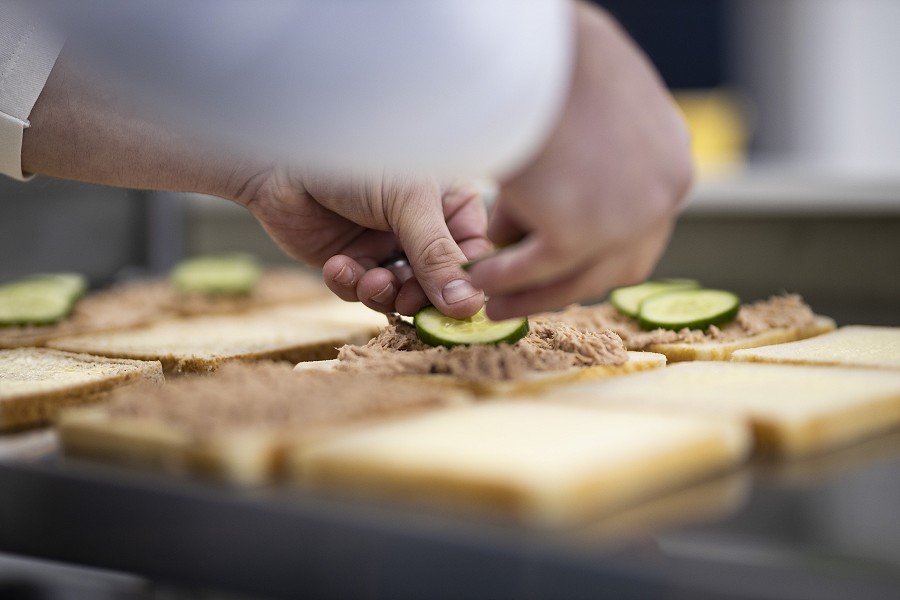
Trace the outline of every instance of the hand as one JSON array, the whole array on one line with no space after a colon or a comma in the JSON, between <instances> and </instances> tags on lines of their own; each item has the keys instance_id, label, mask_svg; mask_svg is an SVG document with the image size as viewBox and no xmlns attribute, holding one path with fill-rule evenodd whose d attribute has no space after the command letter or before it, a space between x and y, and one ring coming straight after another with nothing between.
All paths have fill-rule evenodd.
<instances>
[{"instance_id":1,"label":"hand","mask_svg":"<svg viewBox=\"0 0 900 600\"><path fill-rule=\"evenodd\" d=\"M422 306L433 304L443 313L460 318L471 316L484 305L484 294L472 286L467 275L460 266L467 258L482 254L492 246L486 238L486 215L481 196L475 186L460 184L443 187L433 180L396 176L367 177L340 183L296 170L275 169L256 176L237 199L253 213L268 233L287 254L308 264L322 267L326 285L337 295L346 301L360 301L374 310L412 315ZM410 267L389 269L379 265L404 254L408 257Z\"/></svg>"},{"instance_id":2,"label":"hand","mask_svg":"<svg viewBox=\"0 0 900 600\"><path fill-rule=\"evenodd\" d=\"M572 302L598 297L613 287L640 281L648 276L665 247L680 202L689 188L692 175L688 134L674 104L647 60L605 12L580 3L576 10L576 63L569 97L560 122L539 154L519 173L503 182L489 225L488 236L499 245L519 242L477 263L470 271L473 283L489 296L487 311L492 318L506 318L559 307Z\"/></svg>"}]
</instances>

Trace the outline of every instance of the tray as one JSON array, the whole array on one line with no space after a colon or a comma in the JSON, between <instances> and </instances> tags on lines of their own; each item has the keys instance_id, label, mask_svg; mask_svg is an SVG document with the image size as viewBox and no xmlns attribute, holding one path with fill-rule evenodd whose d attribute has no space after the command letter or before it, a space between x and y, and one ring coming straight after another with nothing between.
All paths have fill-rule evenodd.
<instances>
[{"instance_id":1,"label":"tray","mask_svg":"<svg viewBox=\"0 0 900 600\"><path fill-rule=\"evenodd\" d=\"M580 528L549 535L475 516L428 512L418 507L364 503L284 487L245 491L210 484L60 459L47 440L24 445L31 451L0 459L0 551L138 574L168 584L212 589L267 598L722 598L900 598L900 431L812 459L788 462L754 461L740 471L692 486Z\"/></svg>"}]
</instances>

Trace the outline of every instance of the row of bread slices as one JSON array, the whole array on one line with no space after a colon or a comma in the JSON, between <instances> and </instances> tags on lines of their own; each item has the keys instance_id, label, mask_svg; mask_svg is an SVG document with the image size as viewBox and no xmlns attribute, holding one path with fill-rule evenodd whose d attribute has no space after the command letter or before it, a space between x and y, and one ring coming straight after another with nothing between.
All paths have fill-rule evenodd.
<instances>
[{"instance_id":1,"label":"row of bread slices","mask_svg":"<svg viewBox=\"0 0 900 600\"><path fill-rule=\"evenodd\" d=\"M430 501L491 509L537 524L571 523L738 465L752 448L789 456L818 452L895 426L900 420L900 331L888 328L846 328L805 342L737 352L735 359L822 363L830 368L726 363L684 364L614 379L603 377L571 384L520 388L531 395L476 400L463 386L434 384L434 380L300 371L270 363L232 364L212 374L180 377L166 385L130 386L137 381L161 382L161 363L79 356L48 350L27 349L0 353L0 373L19 373L20 382L0 374L0 423L16 423L10 415L56 411L60 405L107 399L103 406L66 413L60 428L66 452L184 472L210 474L246 484L289 478L311 485L365 493L423 497ZM133 344L159 344L161 333L187 345L170 367L205 354L207 368L235 355L233 345L244 344L243 357L265 358L264 346L246 336L261 329L283 344L294 334L332 333L318 348L367 339L375 325L366 310L324 300L302 305L280 306L234 316L198 317L155 324L121 335ZM632 368L592 370L597 376L627 373ZM232 346L229 354L215 352L221 346ZM661 366L665 361L650 360L648 366Z\"/></svg>"}]
</instances>

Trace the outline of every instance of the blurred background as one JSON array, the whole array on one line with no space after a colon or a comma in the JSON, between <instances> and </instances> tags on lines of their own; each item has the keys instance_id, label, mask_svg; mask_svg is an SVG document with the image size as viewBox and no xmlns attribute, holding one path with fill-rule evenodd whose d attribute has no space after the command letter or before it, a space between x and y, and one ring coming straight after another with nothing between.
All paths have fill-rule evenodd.
<instances>
[{"instance_id":1,"label":"blurred background","mask_svg":"<svg viewBox=\"0 0 900 600\"><path fill-rule=\"evenodd\" d=\"M698 278L707 285L730 288L751 300L784 290L802 293L817 310L839 320L900 325L900 129L895 107L900 106L900 77L894 65L900 54L900 1L883 0L612 0L600 3L616 15L654 61L682 107L691 125L700 178L657 274ZM25 185L3 178L0 189L0 281L36 271L75 270L87 274L95 286L140 274L165 272L181 255L224 250L249 250L269 262L288 262L244 210L218 199L134 192L40 179Z\"/></svg>"}]
</instances>

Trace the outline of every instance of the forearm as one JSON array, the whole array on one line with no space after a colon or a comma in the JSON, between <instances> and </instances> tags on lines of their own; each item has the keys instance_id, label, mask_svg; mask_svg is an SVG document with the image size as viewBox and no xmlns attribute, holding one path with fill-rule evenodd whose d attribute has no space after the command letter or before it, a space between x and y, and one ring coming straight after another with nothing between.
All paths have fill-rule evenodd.
<instances>
[{"instance_id":1,"label":"forearm","mask_svg":"<svg viewBox=\"0 0 900 600\"><path fill-rule=\"evenodd\" d=\"M54 67L30 117L30 126L23 135L22 166L24 172L107 185L143 189L201 192L234 199L255 168L248 161L222 148L213 148L196 136L141 113L127 97L113 85L96 80L66 57L64 52Z\"/></svg>"}]
</instances>

